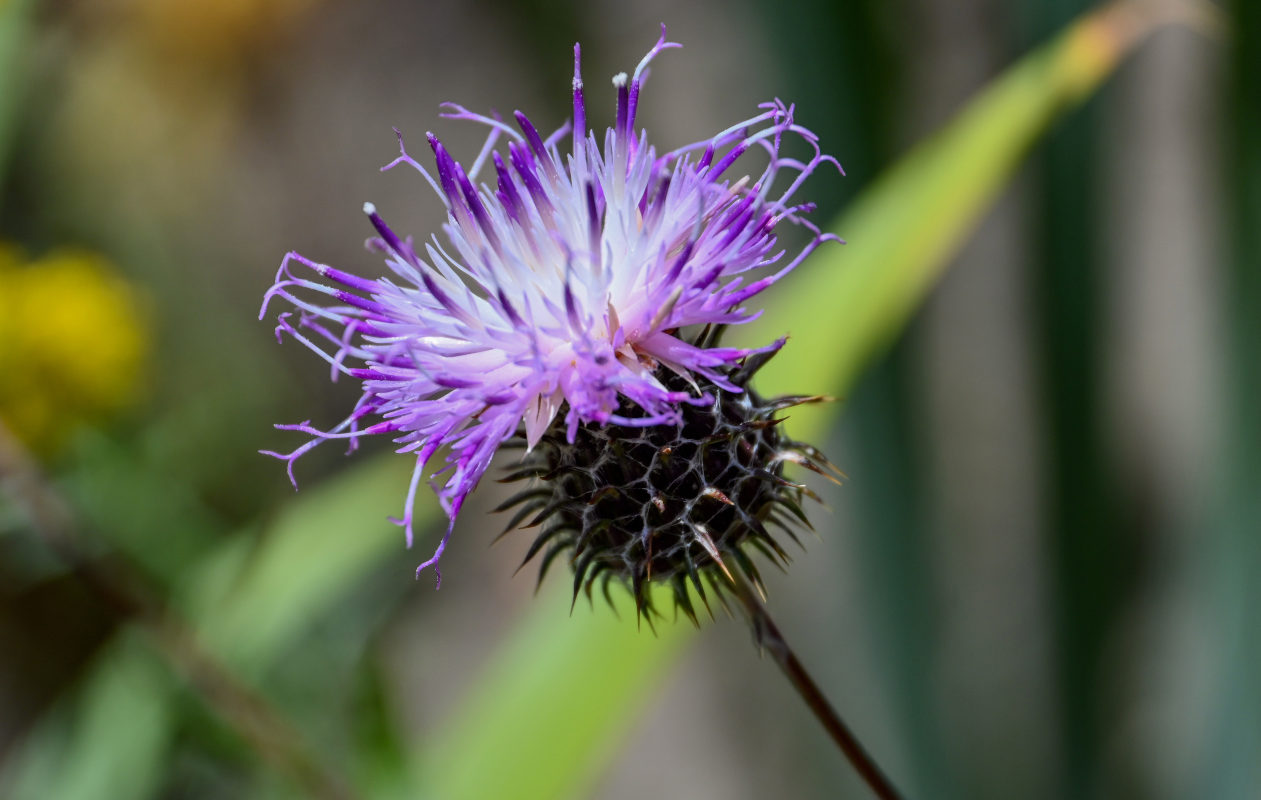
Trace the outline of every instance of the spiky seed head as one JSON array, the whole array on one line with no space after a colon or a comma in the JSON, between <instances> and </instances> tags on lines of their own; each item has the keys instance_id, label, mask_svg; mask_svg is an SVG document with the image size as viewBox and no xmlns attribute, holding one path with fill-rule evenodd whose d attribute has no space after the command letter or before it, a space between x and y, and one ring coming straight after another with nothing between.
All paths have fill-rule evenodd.
<instances>
[{"instance_id":1,"label":"spiky seed head","mask_svg":"<svg viewBox=\"0 0 1261 800\"><path fill-rule=\"evenodd\" d=\"M836 470L815 448L789 439L781 427L783 409L821 398L794 396L765 400L748 386L750 377L772 354L753 355L727 370L726 379L740 391L726 390L701 377L697 389L713 400L705 405L686 405L677 423L645 426L585 424L570 441L563 423L554 423L506 480L527 480L530 484L500 507L514 511L507 530L521 525L539 530L522 563L539 560L539 582L562 556L572 566L574 597L585 591L589 598L597 586L608 600L612 584L622 584L632 593L639 613L650 620L654 612L651 583L669 583L676 607L696 623L695 597L708 605L706 584L721 595L736 569L761 590L762 579L751 555L755 550L781 568L789 556L772 529L799 543L794 527L809 526L800 503L804 497L816 497L809 488L784 478L785 463L795 463L826 474ZM669 388L685 391L689 381L663 368L656 376Z\"/></svg>"}]
</instances>

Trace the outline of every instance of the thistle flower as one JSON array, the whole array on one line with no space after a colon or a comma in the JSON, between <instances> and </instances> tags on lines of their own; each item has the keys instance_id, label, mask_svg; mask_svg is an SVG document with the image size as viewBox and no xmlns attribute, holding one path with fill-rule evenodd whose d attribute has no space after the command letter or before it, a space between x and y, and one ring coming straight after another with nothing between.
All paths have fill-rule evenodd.
<instances>
[{"instance_id":1,"label":"thistle flower","mask_svg":"<svg viewBox=\"0 0 1261 800\"><path fill-rule=\"evenodd\" d=\"M573 119L544 139L524 113L514 112L516 125L445 103L443 116L487 126L487 141L466 171L431 132L434 172L411 156L398 133L400 155L383 169L406 166L420 173L447 206L443 235L418 244L395 233L370 202L363 207L376 233L365 245L384 256L388 275L369 280L289 252L259 314L277 297L297 309L278 314L277 337L290 336L321 355L339 375L362 382L362 394L349 416L329 431L309 423L276 426L312 437L290 453L266 452L287 462L291 481L294 461L322 442L386 434L416 461L401 520L410 547L416 490L435 454L444 462L428 477L451 523L436 550L416 571L437 567L460 509L503 443L520 433L528 452L525 475L585 472L588 481L551 480L542 506L532 494L522 507L557 519L532 552L551 542L548 558L569 549L579 558L603 535L601 571L638 586L650 578L692 574L686 564L716 563L748 541L775 551L760 523L769 502L789 507L801 489L781 478L785 459L822 469L827 463L777 434L773 414L785 404L757 399L744 385L755 367L784 344L783 338L756 350L717 346L717 332L758 316L747 303L789 273L820 243L830 238L805 218L814 205L793 202L800 185L822 164L841 165L820 151L814 134L794 122L794 108L777 100L759 106L759 113L703 141L661 153L634 124L649 64L664 50L677 46L663 34L632 74L615 75L616 121L600 138L589 128L578 45L574 49ZM594 467L602 447L639 461L666 452L680 435L696 460L697 496L718 504L703 517L680 486L643 493L640 521L631 525L578 512L576 502L602 509L614 472ZM669 511L682 527L670 534L678 569L670 568L652 544ZM810 239L792 255L778 247L776 231L781 222L805 227ZM716 437L725 439L733 468L721 486L716 462L705 466ZM729 177L749 150L766 154L759 177ZM804 141L813 155L804 160L780 153L786 138ZM638 476L652 484L667 473L645 468ZM614 569L618 557L635 561L627 570ZM493 168L494 187L477 179ZM719 516L726 529L706 528Z\"/></svg>"}]
</instances>

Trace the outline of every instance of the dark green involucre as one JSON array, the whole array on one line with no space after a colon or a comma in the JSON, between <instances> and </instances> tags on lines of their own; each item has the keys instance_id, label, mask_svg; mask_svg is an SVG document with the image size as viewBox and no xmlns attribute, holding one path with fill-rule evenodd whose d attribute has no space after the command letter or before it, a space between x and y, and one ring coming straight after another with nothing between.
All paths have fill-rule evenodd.
<instances>
[{"instance_id":1,"label":"dark green involucre","mask_svg":"<svg viewBox=\"0 0 1261 800\"><path fill-rule=\"evenodd\" d=\"M597 583L607 600L612 583L621 583L631 591L640 615L651 622L654 613L650 583L669 582L677 608L697 622L692 590L708 608L705 582L722 597L730 582L727 571L738 568L760 592L764 587L750 551L758 551L778 567L786 566L788 555L771 531L775 528L800 545L794 527L810 527L801 505L803 497L819 498L807 487L784 478L785 464L794 463L835 480L842 475L816 448L787 438L776 415L791 406L823 400L816 396L761 397L747 385L754 374L774 353L751 356L726 374L743 393L724 391L697 375L696 386L663 367L656 375L669 389L709 394L714 402L703 406L683 405L680 424L639 427L588 424L579 427L574 443L568 443L562 413L506 481L528 480L530 485L504 503L499 510L517 509L504 534L520 526L540 529L522 564L541 556L539 582L558 558L564 557L573 568L575 601L581 590L590 598Z\"/></svg>"}]
</instances>

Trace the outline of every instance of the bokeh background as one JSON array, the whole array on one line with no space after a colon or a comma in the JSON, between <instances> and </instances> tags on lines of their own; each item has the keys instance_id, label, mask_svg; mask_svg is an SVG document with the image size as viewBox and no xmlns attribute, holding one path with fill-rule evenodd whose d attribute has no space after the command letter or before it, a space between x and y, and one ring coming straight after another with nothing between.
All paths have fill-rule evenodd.
<instances>
[{"instance_id":1,"label":"bokeh background","mask_svg":"<svg viewBox=\"0 0 1261 800\"><path fill-rule=\"evenodd\" d=\"M703 139L775 95L790 100L849 176L818 175L807 191L830 221L1006 69L1094 6L1084 0L918 0L831 2L399 0L0 0L0 417L9 438L0 508L0 796L55 798L312 797L330 773L351 797L468 797L455 787L501 785L498 797L835 798L867 795L739 621L720 616L697 633L619 622L606 664L585 627L605 609L569 608L559 571L536 597L532 569L513 575L530 536L489 544L502 522L486 517L504 491L488 480L464 512L445 559L442 591L410 577L429 541L410 552L384 517L398 512L410 464L381 443L347 459L332 446L303 457L296 497L280 464L256 453L299 443L272 422L339 421L356 394L297 344L278 345L257 306L286 250L371 274L361 203L370 199L413 234L428 235L442 208L418 177L377 171L397 154L392 125L414 140L433 129L466 161L480 144L477 129L437 118L439 102L527 113L549 130L567 116L572 42L582 41L593 125L614 106L604 78L635 66L664 21L684 49L663 54L645 91L640 118L660 147ZM1261 798L1261 117L1261 22L1254 2L1231 6L1158 3L1187 12L1137 44L1083 107L1065 105L945 263L940 279L907 324L844 392L822 445L851 478L812 514L819 535L786 574L768 575L773 613L834 702L909 796L931 798ZM810 392L831 351L825 340L772 392ZM842 271L861 242L839 219L850 244L801 269ZM962 160L948 176L964 198L977 170ZM805 342L824 320L796 315L790 332ZM578 653L592 668L572 680L560 662Z\"/></svg>"}]
</instances>

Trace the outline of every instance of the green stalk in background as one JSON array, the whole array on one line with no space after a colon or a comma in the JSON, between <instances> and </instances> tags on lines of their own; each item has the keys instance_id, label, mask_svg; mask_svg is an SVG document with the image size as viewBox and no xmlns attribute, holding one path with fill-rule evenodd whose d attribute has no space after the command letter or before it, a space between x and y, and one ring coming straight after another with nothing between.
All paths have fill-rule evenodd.
<instances>
[{"instance_id":1,"label":"green stalk in background","mask_svg":"<svg viewBox=\"0 0 1261 800\"><path fill-rule=\"evenodd\" d=\"M23 76L25 71L22 67L24 48L30 28L31 12L34 6L34 0L0 0L0 186L4 184L12 143L16 133L20 107L24 98Z\"/></svg>"},{"instance_id":2,"label":"green stalk in background","mask_svg":"<svg viewBox=\"0 0 1261 800\"><path fill-rule=\"evenodd\" d=\"M1099 250L1101 215L1097 187L1100 133L1099 105L1094 103L1044 141L1034 161L1034 242L1031 270L1040 373L1039 390L1047 415L1041 429L1047 483L1046 544L1051 559L1059 707L1064 718L1058 741L1065 760L1063 792L1073 797L1098 797L1105 710L1100 691L1105 651L1119 616L1138 583L1138 570L1126 558L1129 531L1123 530L1114 473L1108 468L1102 413L1102 379L1105 369L1101 347L1109 278ZM1035 40L1079 12L1088 0L1026 2Z\"/></svg>"},{"instance_id":3,"label":"green stalk in background","mask_svg":"<svg viewBox=\"0 0 1261 800\"><path fill-rule=\"evenodd\" d=\"M1236 0L1231 4L1233 29L1226 110L1227 149L1223 162L1227 192L1228 260L1223 271L1221 302L1225 310L1225 405L1218 430L1222 452L1217 477L1218 490L1201 577L1209 604L1202 612L1217 651L1204 768L1190 796L1240 800L1256 797L1261 780L1261 628L1256 614L1261 607L1261 491L1257 491L1261 467L1261 245L1261 107L1256 98L1261 81L1261 5L1251 0ZM1182 733L1190 744L1195 734Z\"/></svg>"}]
</instances>

